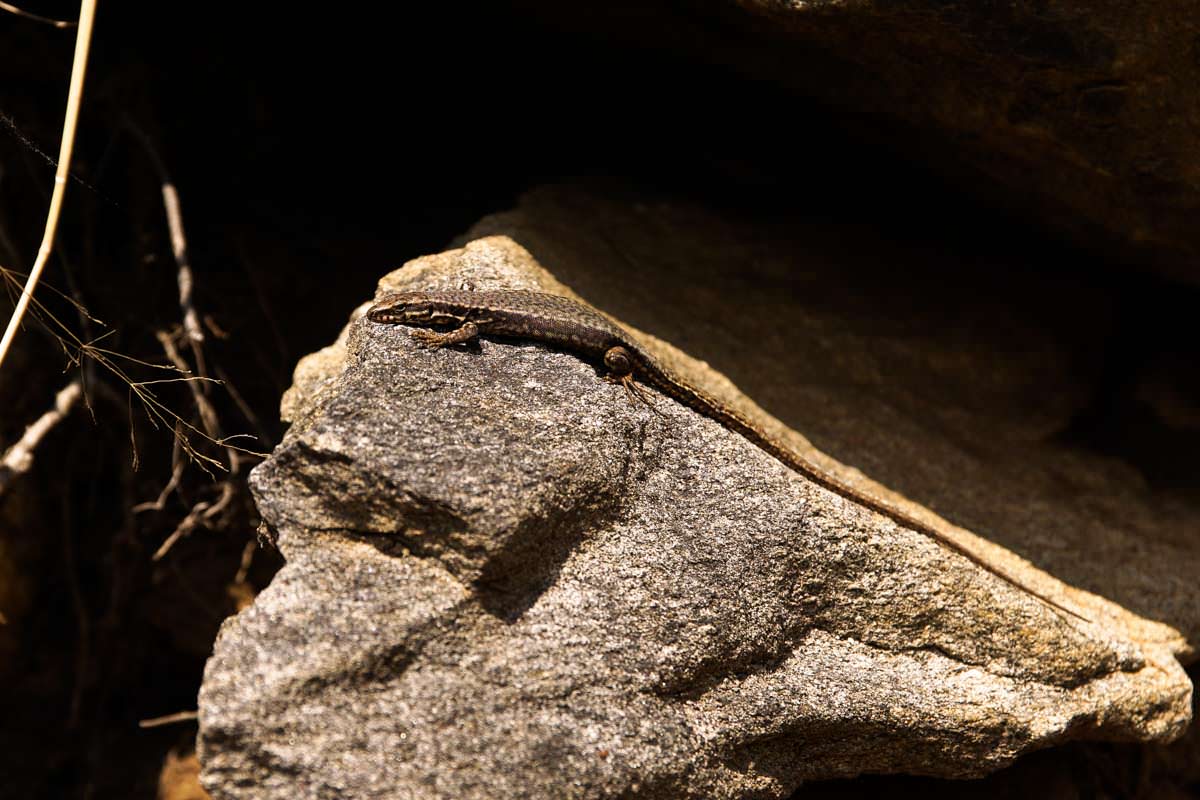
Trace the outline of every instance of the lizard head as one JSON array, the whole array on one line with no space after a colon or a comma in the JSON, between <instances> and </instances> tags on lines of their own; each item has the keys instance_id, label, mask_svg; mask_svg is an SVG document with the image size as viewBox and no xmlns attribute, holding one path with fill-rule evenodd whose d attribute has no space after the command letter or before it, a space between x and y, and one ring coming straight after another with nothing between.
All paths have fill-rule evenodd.
<instances>
[{"instance_id":1,"label":"lizard head","mask_svg":"<svg viewBox=\"0 0 1200 800\"><path fill-rule=\"evenodd\" d=\"M379 299L368 311L366 316L371 322L410 324L430 320L433 312L425 296L418 292L401 292L388 294Z\"/></svg>"}]
</instances>

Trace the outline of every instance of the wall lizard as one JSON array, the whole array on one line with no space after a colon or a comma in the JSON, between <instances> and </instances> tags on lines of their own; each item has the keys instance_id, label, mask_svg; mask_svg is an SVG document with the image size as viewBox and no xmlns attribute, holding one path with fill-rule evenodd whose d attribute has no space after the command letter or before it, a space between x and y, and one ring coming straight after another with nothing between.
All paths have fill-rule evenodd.
<instances>
[{"instance_id":1,"label":"wall lizard","mask_svg":"<svg viewBox=\"0 0 1200 800\"><path fill-rule=\"evenodd\" d=\"M413 326L412 336L423 346L436 348L468 342L482 336L535 341L570 352L608 369L607 379L622 383L630 395L651 404L639 382L658 391L739 434L793 470L817 484L928 537L1014 587L1033 596L1054 609L1088 622L1087 618L1027 586L986 561L938 529L884 499L855 488L765 432L746 416L670 372L635 343L633 337L591 307L562 296L523 290L500 290L488 291L452 290L448 291L408 291L384 295L367 311L367 318L375 323Z\"/></svg>"}]
</instances>

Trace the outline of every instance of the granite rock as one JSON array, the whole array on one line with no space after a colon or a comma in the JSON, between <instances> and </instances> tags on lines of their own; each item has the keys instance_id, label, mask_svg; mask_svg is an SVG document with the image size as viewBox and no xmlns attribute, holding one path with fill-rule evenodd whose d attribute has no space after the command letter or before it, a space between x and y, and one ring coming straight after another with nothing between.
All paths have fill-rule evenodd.
<instances>
[{"instance_id":1,"label":"granite rock","mask_svg":"<svg viewBox=\"0 0 1200 800\"><path fill-rule=\"evenodd\" d=\"M368 324L359 309L338 343L303 361L283 408L292 430L250 480L269 533L288 563L251 607L226 623L208 665L200 699L202 780L215 797L784 797L805 780L883 771L958 777L985 775L1024 753L1072 739L1167 741L1180 735L1190 721L1191 685L1178 660L1194 652L1184 632L1057 579L999 545L962 531L967 546L1093 620L1087 623L1060 614L920 535L810 483L721 425L667 401L647 409L601 379L594 365L536 344L484 341L475 348L419 350L403 328ZM490 237L412 263L381 280L380 292L402 288L521 288L572 293L511 238ZM641 343L687 376L848 477L870 480L830 459L745 397L721 374L636 329ZM1070 543L1051 532L1022 549L1034 560Z\"/></svg>"}]
</instances>

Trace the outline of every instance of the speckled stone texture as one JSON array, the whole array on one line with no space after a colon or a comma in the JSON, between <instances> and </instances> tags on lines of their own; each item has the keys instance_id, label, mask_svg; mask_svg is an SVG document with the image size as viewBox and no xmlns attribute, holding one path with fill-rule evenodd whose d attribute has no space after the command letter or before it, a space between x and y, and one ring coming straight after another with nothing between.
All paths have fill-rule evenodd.
<instances>
[{"instance_id":1,"label":"speckled stone texture","mask_svg":"<svg viewBox=\"0 0 1200 800\"><path fill-rule=\"evenodd\" d=\"M846 453L873 448L909 477L898 487L1025 556L965 533L976 551L1095 620L1091 624L1064 617L930 541L811 483L712 421L665 400L648 410L574 356L528 343L483 342L476 348L419 350L403 329L354 319L337 343L303 360L282 409L293 428L251 480L261 512L287 564L252 607L226 623L208 666L200 699L202 780L216 798L785 797L805 780L883 771L959 777L987 774L1029 751L1074 739L1166 741L1181 735L1191 717L1191 686L1178 661L1192 658L1197 627L1196 542L1176 533L1197 520L1195 509L1162 504L1119 467L1040 443L1035 435L1070 404L1025 404L1019 386L1056 352L1052 338L1000 358L986 348L992 334L931 339L920 308L906 309L906 339L881 337L833 291L785 292L766 284L755 324L809 335L768 337L745 350L744 370L774 358L775 378L791 386L777 412L789 421L823 408L823 432L850 431ZM547 192L527 198L524 210L490 219L477 232L507 231L557 270L553 277L510 238L496 236L414 262L382 279L380 288L525 288L569 293L562 278L606 311L604 290L650 317L663 306L660 334L707 307L692 333L718 345L704 354L721 361L747 339L716 335L736 317L694 293L719 284L704 263L734 263L818 291L837 269L795 270L808 256L780 241L739 235L695 210L614 204L584 194ZM639 331L640 340L678 371L810 449L713 370ZM686 227L698 259L674 250L693 278L667 303L641 267ZM839 362L838 379L808 384L789 365L808 356ZM1003 300L982 298L972 323L999 322ZM967 374L975 381L965 403L954 389ZM941 400L914 414L924 390ZM1134 601L1141 617L1111 600ZM990 455L1015 450L1021 463ZM892 364L887 380L870 366Z\"/></svg>"}]
</instances>

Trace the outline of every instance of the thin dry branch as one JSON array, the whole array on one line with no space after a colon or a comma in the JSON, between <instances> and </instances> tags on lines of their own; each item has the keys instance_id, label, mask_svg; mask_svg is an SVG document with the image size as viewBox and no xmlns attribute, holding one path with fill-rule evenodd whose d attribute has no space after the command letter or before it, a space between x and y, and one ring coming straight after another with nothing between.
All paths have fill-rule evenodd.
<instances>
[{"instance_id":1,"label":"thin dry branch","mask_svg":"<svg viewBox=\"0 0 1200 800\"><path fill-rule=\"evenodd\" d=\"M204 341L204 335L193 299L194 276L192 271L180 204L179 194L150 136L132 121L127 119L124 125L141 144L159 178L173 256L177 266L177 279L180 306L183 313L183 326L197 361L197 371L202 375L206 374L203 364L202 353L197 345Z\"/></svg>"},{"instance_id":2,"label":"thin dry branch","mask_svg":"<svg viewBox=\"0 0 1200 800\"><path fill-rule=\"evenodd\" d=\"M139 727L145 729L183 722L193 721L198 719L198 711L182 711L154 718L145 719L139 721Z\"/></svg>"},{"instance_id":3,"label":"thin dry branch","mask_svg":"<svg viewBox=\"0 0 1200 800\"><path fill-rule=\"evenodd\" d=\"M34 316L40 319L58 340L70 364L78 365L86 358L96 362L129 387L130 393L140 401L150 423L156 428L163 426L172 428L185 453L206 472L211 467L224 472L227 468L221 462L198 451L189 439L192 434L205 438L211 438L203 431L185 420L158 399L157 395L148 387L159 381L137 381L116 363L118 358L143 366L180 373L179 369L171 364L154 364L94 345L109 334L104 334L90 341L84 341L35 297L29 303ZM228 448L233 448L244 454L262 456L266 454L231 445L228 438L213 443ZM138 460L132 425L133 407L130 403L131 435L135 464ZM13 281L11 271L0 269L0 277L7 282ZM185 372L183 376L172 381L195 381L201 379Z\"/></svg>"},{"instance_id":4,"label":"thin dry branch","mask_svg":"<svg viewBox=\"0 0 1200 800\"><path fill-rule=\"evenodd\" d=\"M221 483L220 495L215 502L203 501L197 502L154 554L151 560L160 561L180 539L197 527L215 518L230 506L238 493L234 482L241 471L242 456L239 448L231 446L223 435L217 413L208 396L208 376L204 356L204 335L193 300L194 275L191 269L178 192L149 137L134 125L129 124L130 129L140 139L159 176L174 259L176 263L180 307L183 315L182 338L187 342L195 362L195 380L187 382L207 438L225 447L229 475ZM171 332L159 331L157 336L168 358L180 372L192 374L191 369L176 344L180 331Z\"/></svg>"},{"instance_id":5,"label":"thin dry branch","mask_svg":"<svg viewBox=\"0 0 1200 800\"><path fill-rule=\"evenodd\" d=\"M164 178L161 187L173 254L177 264L177 278L180 305L183 312L183 326L191 343L199 343L205 339L194 304L192 296L194 282L183 225L178 194L175 185L169 180Z\"/></svg>"},{"instance_id":6,"label":"thin dry branch","mask_svg":"<svg viewBox=\"0 0 1200 800\"><path fill-rule=\"evenodd\" d=\"M82 389L80 379L74 379L57 393L54 406L26 429L22 437L7 450L0 462L0 497L5 493L15 478L29 471L32 466L36 448L49 431L64 418L82 397Z\"/></svg>"},{"instance_id":7,"label":"thin dry branch","mask_svg":"<svg viewBox=\"0 0 1200 800\"><path fill-rule=\"evenodd\" d=\"M253 539L249 539L244 546L240 561L238 570L233 580L233 584L243 584L246 582L253 560L255 553L258 548L258 542Z\"/></svg>"},{"instance_id":8,"label":"thin dry branch","mask_svg":"<svg viewBox=\"0 0 1200 800\"><path fill-rule=\"evenodd\" d=\"M0 343L0 366L2 364L31 299L52 249L63 202L77 125L95 10L95 0L82 0L71 79L53 191L42 241L33 266Z\"/></svg>"},{"instance_id":9,"label":"thin dry branch","mask_svg":"<svg viewBox=\"0 0 1200 800\"><path fill-rule=\"evenodd\" d=\"M60 20L47 17L26 11L14 5L0 1L0 9L9 13L43 23L51 25L57 28L63 29L75 26L78 23L68 20Z\"/></svg>"},{"instance_id":10,"label":"thin dry branch","mask_svg":"<svg viewBox=\"0 0 1200 800\"><path fill-rule=\"evenodd\" d=\"M203 376L196 376L196 380L188 380L187 384L197 408L206 435L212 441L224 444L225 439L222 433L217 414L208 398L200 388L204 381L213 380ZM172 335L159 330L156 335L169 359L181 373L190 373L190 368L176 347ZM240 472L241 457L237 449L225 444L230 474L235 475Z\"/></svg>"},{"instance_id":11,"label":"thin dry branch","mask_svg":"<svg viewBox=\"0 0 1200 800\"><path fill-rule=\"evenodd\" d=\"M202 524L208 522L220 514L229 506L236 495L236 489L232 480L227 479L221 483L221 494L215 502L202 501L197 503L152 556L152 561L159 561L167 554L177 541Z\"/></svg>"},{"instance_id":12,"label":"thin dry branch","mask_svg":"<svg viewBox=\"0 0 1200 800\"><path fill-rule=\"evenodd\" d=\"M167 499L179 486L187 463L184 459L177 433L172 453L172 475L168 482L163 488L156 500L137 504L131 508L131 512L136 514L148 511L162 511L165 507Z\"/></svg>"},{"instance_id":13,"label":"thin dry branch","mask_svg":"<svg viewBox=\"0 0 1200 800\"><path fill-rule=\"evenodd\" d=\"M241 454L238 449L227 444L222 434L217 414L209 399L200 388L203 384L198 381L189 381L187 385L191 391L206 435L211 441L220 443L225 447L229 474L221 483L220 495L215 502L202 501L195 504L186 516L152 556L153 561L160 561L178 541L197 527L215 518L229 507L236 496L237 491L234 482L241 470ZM188 371L188 365L176 346L174 335L161 331L156 334L169 360L182 372ZM190 340L194 350L200 345L194 340Z\"/></svg>"}]
</instances>

